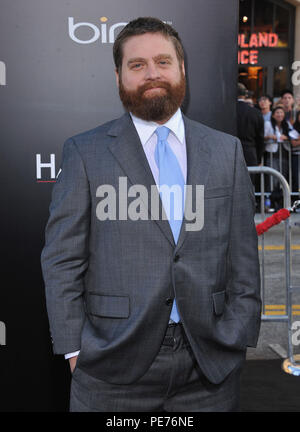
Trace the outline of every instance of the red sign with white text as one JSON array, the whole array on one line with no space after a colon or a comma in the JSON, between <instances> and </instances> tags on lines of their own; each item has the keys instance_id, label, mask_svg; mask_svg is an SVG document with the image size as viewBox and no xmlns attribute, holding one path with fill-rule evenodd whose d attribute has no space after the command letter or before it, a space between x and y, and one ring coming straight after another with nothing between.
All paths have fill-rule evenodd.
<instances>
[{"instance_id":1,"label":"red sign with white text","mask_svg":"<svg viewBox=\"0 0 300 432\"><path fill-rule=\"evenodd\" d=\"M238 39L239 52L238 53L238 64L258 64L258 55L259 51L257 48L269 47L270 48L276 47L278 44L278 35L274 33L252 33L247 41L245 34L239 34Z\"/></svg>"}]
</instances>

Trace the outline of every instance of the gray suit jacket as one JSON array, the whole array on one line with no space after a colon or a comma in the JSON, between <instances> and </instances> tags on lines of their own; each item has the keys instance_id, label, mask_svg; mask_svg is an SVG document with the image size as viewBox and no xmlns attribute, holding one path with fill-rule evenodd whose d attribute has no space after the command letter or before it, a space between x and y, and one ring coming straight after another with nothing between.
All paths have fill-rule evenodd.
<instances>
[{"instance_id":1,"label":"gray suit jacket","mask_svg":"<svg viewBox=\"0 0 300 432\"><path fill-rule=\"evenodd\" d=\"M95 214L99 199L95 194L99 185L112 184L118 191L119 177L128 177L128 186L139 184L146 186L149 192L154 180L137 133L129 115L125 116L67 140L63 152L62 171L54 186L49 219L46 229L46 242L42 254L42 266L46 289L46 296L54 353L61 354L80 350L77 365L91 375L111 383L133 383L147 371L159 350L169 321L172 301L175 295L183 325L200 368L211 382L219 383L244 359L246 346L256 346L260 324L260 282L257 237L254 221L254 199L252 187L238 139L210 128L184 117L187 151L187 185L204 185L204 228L200 231L185 231L185 220L176 246L167 220L115 220L100 221Z\"/></svg>"}]
</instances>

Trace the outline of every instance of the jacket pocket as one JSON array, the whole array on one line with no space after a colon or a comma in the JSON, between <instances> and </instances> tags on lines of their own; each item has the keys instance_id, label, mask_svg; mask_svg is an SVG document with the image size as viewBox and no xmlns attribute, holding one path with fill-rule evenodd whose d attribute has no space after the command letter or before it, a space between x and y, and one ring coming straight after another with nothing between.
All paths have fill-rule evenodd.
<instances>
[{"instance_id":1,"label":"jacket pocket","mask_svg":"<svg viewBox=\"0 0 300 432\"><path fill-rule=\"evenodd\" d=\"M130 305L129 296L119 296L100 294L93 293L89 293L87 300L87 310L89 314L100 317L113 318L122 318L124 319L130 317Z\"/></svg>"},{"instance_id":2,"label":"jacket pocket","mask_svg":"<svg viewBox=\"0 0 300 432\"><path fill-rule=\"evenodd\" d=\"M209 188L204 190L204 199L211 199L225 197L232 195L233 186L223 186L221 187L217 187Z\"/></svg>"},{"instance_id":3,"label":"jacket pocket","mask_svg":"<svg viewBox=\"0 0 300 432\"><path fill-rule=\"evenodd\" d=\"M220 315L223 313L225 304L225 289L224 291L220 291L212 294L213 299L213 303L214 311L216 315Z\"/></svg>"}]
</instances>

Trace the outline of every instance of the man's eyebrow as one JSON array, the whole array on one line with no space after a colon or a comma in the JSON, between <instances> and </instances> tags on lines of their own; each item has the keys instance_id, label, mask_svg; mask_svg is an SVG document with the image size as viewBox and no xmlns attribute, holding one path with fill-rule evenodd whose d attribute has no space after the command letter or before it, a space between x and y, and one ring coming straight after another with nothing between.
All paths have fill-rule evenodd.
<instances>
[{"instance_id":1,"label":"man's eyebrow","mask_svg":"<svg viewBox=\"0 0 300 432\"><path fill-rule=\"evenodd\" d=\"M127 65L129 65L133 63L140 62L144 62L145 60L145 59L141 57L137 57L135 58L129 59L127 63Z\"/></svg>"},{"instance_id":2,"label":"man's eyebrow","mask_svg":"<svg viewBox=\"0 0 300 432\"><path fill-rule=\"evenodd\" d=\"M159 54L159 55L154 57L154 60L166 59L172 60L173 58L173 56L169 54Z\"/></svg>"},{"instance_id":3,"label":"man's eyebrow","mask_svg":"<svg viewBox=\"0 0 300 432\"><path fill-rule=\"evenodd\" d=\"M172 60L173 58L174 57L169 54L160 54L156 56L153 59L156 61L163 59L167 59ZM128 60L127 65L129 65L133 63L139 62L143 62L147 59L140 57L135 57L137 58L132 58Z\"/></svg>"}]
</instances>

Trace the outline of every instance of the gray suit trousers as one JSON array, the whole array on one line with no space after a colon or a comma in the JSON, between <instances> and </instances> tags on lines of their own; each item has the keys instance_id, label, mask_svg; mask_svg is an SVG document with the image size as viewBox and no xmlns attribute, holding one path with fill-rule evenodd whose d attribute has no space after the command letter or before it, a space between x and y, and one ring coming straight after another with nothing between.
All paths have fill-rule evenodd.
<instances>
[{"instance_id":1,"label":"gray suit trousers","mask_svg":"<svg viewBox=\"0 0 300 432\"><path fill-rule=\"evenodd\" d=\"M132 384L111 384L91 376L82 371L80 367L76 367L72 376L70 402L70 412L227 412L239 410L239 391L240 373L244 362L240 363L220 384L212 384L200 370L184 332L183 327L179 325L169 325L162 345L159 352L148 370L139 380Z\"/></svg>"}]
</instances>

